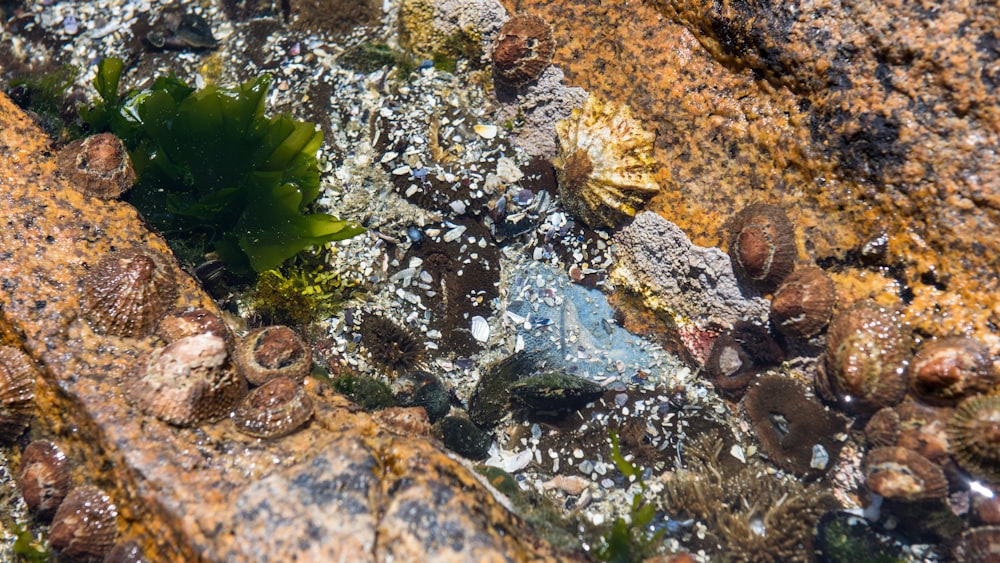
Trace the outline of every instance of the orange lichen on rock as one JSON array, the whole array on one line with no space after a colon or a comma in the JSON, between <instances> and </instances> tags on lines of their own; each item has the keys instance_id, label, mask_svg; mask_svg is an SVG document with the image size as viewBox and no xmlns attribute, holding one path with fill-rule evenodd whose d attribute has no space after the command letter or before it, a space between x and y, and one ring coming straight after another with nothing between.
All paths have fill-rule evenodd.
<instances>
[{"instance_id":1,"label":"orange lichen on rock","mask_svg":"<svg viewBox=\"0 0 1000 563\"><path fill-rule=\"evenodd\" d=\"M582 3L502 0L508 10L535 12L553 24L557 47L553 62L564 70L567 81L609 101L628 104L640 120L657 129L656 158L662 164L662 192L648 206L685 230L696 245L721 245L721 225L733 212L755 201L783 206L796 227L800 254L814 262L833 262L852 283L851 293L875 294L887 285L882 276L868 274L882 266L894 268L893 279L911 299L902 315L918 332L940 336L963 334L983 339L994 354L1000 352L1000 262L1000 161L995 150L1000 138L1000 104L994 88L1000 80L1000 60L995 56L1000 15L987 3L949 3L929 15L918 4L890 3L783 5L766 10L761 3L712 2L708 0ZM888 237L886 256L879 265L862 264L857 258L864 243L882 232Z\"/></svg>"}]
</instances>

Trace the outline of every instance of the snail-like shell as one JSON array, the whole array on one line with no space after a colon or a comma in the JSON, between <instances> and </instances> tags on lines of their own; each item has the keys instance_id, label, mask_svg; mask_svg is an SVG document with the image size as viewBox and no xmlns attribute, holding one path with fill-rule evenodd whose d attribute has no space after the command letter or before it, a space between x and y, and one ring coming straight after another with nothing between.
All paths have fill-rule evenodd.
<instances>
[{"instance_id":1,"label":"snail-like shell","mask_svg":"<svg viewBox=\"0 0 1000 563\"><path fill-rule=\"evenodd\" d=\"M787 336L808 338L821 332L830 321L836 301L835 288L831 279L818 267L810 266L794 271L783 282L772 297L770 317L776 328Z\"/></svg>"},{"instance_id":2,"label":"snail-like shell","mask_svg":"<svg viewBox=\"0 0 1000 563\"><path fill-rule=\"evenodd\" d=\"M49 543L55 551L69 560L90 563L100 563L111 549L117 536L117 508L108 496L92 485L71 490L55 514L49 536Z\"/></svg>"},{"instance_id":3,"label":"snail-like shell","mask_svg":"<svg viewBox=\"0 0 1000 563\"><path fill-rule=\"evenodd\" d=\"M301 337L294 331L288 327L280 325L274 325L256 329L248 334L237 344L234 359L244 376L251 384L260 385L276 377L283 376L301 380L309 373L312 367L311 351Z\"/></svg>"},{"instance_id":4,"label":"snail-like shell","mask_svg":"<svg viewBox=\"0 0 1000 563\"><path fill-rule=\"evenodd\" d=\"M938 340L934 340L922 347L912 360L909 367L912 393L927 403L953 405L965 397L988 392L998 383L998 375L994 369L987 346L976 339L964 337L951 337Z\"/></svg>"},{"instance_id":5,"label":"snail-like shell","mask_svg":"<svg viewBox=\"0 0 1000 563\"><path fill-rule=\"evenodd\" d=\"M261 386L251 391L243 400L233 413L233 421L240 431L251 436L264 438L279 437L290 434L306 423L313 414L313 403L300 382L288 377L280 376L269 380Z\"/></svg>"},{"instance_id":6,"label":"snail-like shell","mask_svg":"<svg viewBox=\"0 0 1000 563\"><path fill-rule=\"evenodd\" d=\"M758 203L748 206L735 215L729 224L728 250L736 274L760 292L771 292L794 270L797 253L794 229L783 209L778 206Z\"/></svg>"},{"instance_id":7,"label":"snail-like shell","mask_svg":"<svg viewBox=\"0 0 1000 563\"><path fill-rule=\"evenodd\" d=\"M828 379L829 391L845 409L862 414L872 413L882 407L895 405L901 400L907 389L906 359L909 349L909 337L896 316L870 301L861 301L836 315L830 325L827 336L827 344L823 362L825 375Z\"/></svg>"},{"instance_id":8,"label":"snail-like shell","mask_svg":"<svg viewBox=\"0 0 1000 563\"><path fill-rule=\"evenodd\" d=\"M122 141L110 133L101 133L71 143L62 149L56 158L61 173L65 175L76 189L86 194L103 199L115 199L132 186L136 178L129 155Z\"/></svg>"},{"instance_id":9,"label":"snail-like shell","mask_svg":"<svg viewBox=\"0 0 1000 563\"><path fill-rule=\"evenodd\" d=\"M558 187L563 206L592 228L616 227L629 217L633 217L646 201L659 192L659 186L654 179L656 164L653 154L655 133L644 129L626 106L603 102L591 95L586 101L582 109L574 110L571 117L558 123L556 127L559 143L559 154L552 160L558 174Z\"/></svg>"},{"instance_id":10,"label":"snail-like shell","mask_svg":"<svg viewBox=\"0 0 1000 563\"><path fill-rule=\"evenodd\" d=\"M520 14L513 17L503 24L493 46L492 56L493 62L493 74L496 80L514 87L519 87L536 79L551 63L555 49L555 42L551 26L539 16L527 14Z\"/></svg>"},{"instance_id":11,"label":"snail-like shell","mask_svg":"<svg viewBox=\"0 0 1000 563\"><path fill-rule=\"evenodd\" d=\"M247 390L246 381L227 360L225 339L206 333L182 338L141 358L123 384L126 396L144 412L165 422L179 426L192 426L228 415L245 395Z\"/></svg>"},{"instance_id":12,"label":"snail-like shell","mask_svg":"<svg viewBox=\"0 0 1000 563\"><path fill-rule=\"evenodd\" d=\"M51 518L70 490L70 473L66 455L52 442L42 440L33 442L26 447L22 455L18 479L25 502L31 510L35 512L40 519L47 520Z\"/></svg>"},{"instance_id":13,"label":"snail-like shell","mask_svg":"<svg viewBox=\"0 0 1000 563\"><path fill-rule=\"evenodd\" d=\"M184 337L204 333L210 333L230 341L231 335L225 323L218 315L204 308L191 308L186 310L173 312L162 319L158 325L157 332L168 342L172 342Z\"/></svg>"},{"instance_id":14,"label":"snail-like shell","mask_svg":"<svg viewBox=\"0 0 1000 563\"><path fill-rule=\"evenodd\" d=\"M165 258L154 251L142 249L129 249L106 255L83 279L81 307L84 315L94 329L103 334L131 337L140 337L149 334L174 303L177 295L176 279Z\"/></svg>"},{"instance_id":15,"label":"snail-like shell","mask_svg":"<svg viewBox=\"0 0 1000 563\"><path fill-rule=\"evenodd\" d=\"M903 501L915 501L946 498L948 484L942 468L913 451L900 447L884 447L871 450L865 455L862 465L868 488L874 493L887 498Z\"/></svg>"},{"instance_id":16,"label":"snail-like shell","mask_svg":"<svg viewBox=\"0 0 1000 563\"><path fill-rule=\"evenodd\" d=\"M12 442L24 432L30 422L34 407L34 387L37 373L29 357L18 348L0 345L0 442Z\"/></svg>"},{"instance_id":17,"label":"snail-like shell","mask_svg":"<svg viewBox=\"0 0 1000 563\"><path fill-rule=\"evenodd\" d=\"M1000 481L1000 395L981 395L968 398L959 403L948 422L947 429L955 458L961 467L975 476L984 477L993 481Z\"/></svg>"}]
</instances>

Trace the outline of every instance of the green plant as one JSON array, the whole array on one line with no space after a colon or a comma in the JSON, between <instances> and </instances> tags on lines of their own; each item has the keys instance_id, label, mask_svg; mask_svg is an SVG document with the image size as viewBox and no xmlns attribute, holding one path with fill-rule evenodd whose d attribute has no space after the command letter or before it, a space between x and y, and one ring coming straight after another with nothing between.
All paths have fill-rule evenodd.
<instances>
[{"instance_id":1,"label":"green plant","mask_svg":"<svg viewBox=\"0 0 1000 563\"><path fill-rule=\"evenodd\" d=\"M13 544L13 549L18 561L34 563L41 563L50 561L53 558L51 552L45 548L43 544L37 540L29 530L23 527L18 522L12 522L12 531L16 538Z\"/></svg>"},{"instance_id":2,"label":"green plant","mask_svg":"<svg viewBox=\"0 0 1000 563\"><path fill-rule=\"evenodd\" d=\"M643 502L642 493L647 488L642 478L642 469L625 459L620 450L618 436L613 431L610 435L612 446L611 458L619 470L625 477L639 485L640 491L633 495L628 519L617 517L607 532L601 538L600 544L594 552L599 560L617 563L628 563L642 560L654 554L655 549L665 530L653 531L650 526L656 514L655 506Z\"/></svg>"},{"instance_id":3,"label":"green plant","mask_svg":"<svg viewBox=\"0 0 1000 563\"><path fill-rule=\"evenodd\" d=\"M305 326L318 319L325 318L337 312L346 293L359 284L360 279L345 279L340 273L333 271L316 255L303 251L277 268L259 274L249 298L251 310L269 324L279 324Z\"/></svg>"},{"instance_id":4,"label":"green plant","mask_svg":"<svg viewBox=\"0 0 1000 563\"><path fill-rule=\"evenodd\" d=\"M30 75L10 81L7 91L12 100L20 106L33 112L42 128L53 137L61 141L66 141L83 135L82 124L74 118L76 101L71 89L79 73L78 69L70 65L64 65L55 69Z\"/></svg>"},{"instance_id":5,"label":"green plant","mask_svg":"<svg viewBox=\"0 0 1000 563\"><path fill-rule=\"evenodd\" d=\"M193 255L214 249L234 273L245 274L270 270L305 248L351 237L365 231L359 224L322 213L305 213L320 191L320 181L316 155L323 138L312 123L297 121L286 115L264 117L265 99L272 78L263 74L231 90L212 86L197 90L174 76L159 77L149 89L117 95L123 62L109 57L101 61L94 83L100 98L93 109L80 112L96 131L110 131L122 139L129 149L137 177L136 186L125 196L175 247Z\"/></svg>"}]
</instances>

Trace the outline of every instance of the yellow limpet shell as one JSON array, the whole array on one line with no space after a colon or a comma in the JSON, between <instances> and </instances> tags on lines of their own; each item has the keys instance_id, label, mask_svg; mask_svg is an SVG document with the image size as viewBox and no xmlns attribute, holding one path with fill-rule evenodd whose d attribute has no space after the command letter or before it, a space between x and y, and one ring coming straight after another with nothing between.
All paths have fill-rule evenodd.
<instances>
[{"instance_id":1,"label":"yellow limpet shell","mask_svg":"<svg viewBox=\"0 0 1000 563\"><path fill-rule=\"evenodd\" d=\"M627 106L602 101L590 95L582 108L573 111L571 117L558 123L556 129L560 149L553 162L558 174L559 194L565 208L593 228L616 227L629 217L634 216L641 207L661 189L654 179L657 164L653 155L655 132L644 129Z\"/></svg>"}]
</instances>

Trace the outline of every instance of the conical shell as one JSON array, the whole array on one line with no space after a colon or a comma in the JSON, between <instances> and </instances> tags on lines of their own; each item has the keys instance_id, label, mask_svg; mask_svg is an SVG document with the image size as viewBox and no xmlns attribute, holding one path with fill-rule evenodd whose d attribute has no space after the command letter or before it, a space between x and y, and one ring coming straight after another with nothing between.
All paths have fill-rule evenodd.
<instances>
[{"instance_id":1,"label":"conical shell","mask_svg":"<svg viewBox=\"0 0 1000 563\"><path fill-rule=\"evenodd\" d=\"M126 396L144 412L165 422L179 426L191 426L221 418L229 414L247 392L246 382L227 358L225 339L206 333L182 338L141 358L138 365L126 379L123 386Z\"/></svg>"},{"instance_id":2,"label":"conical shell","mask_svg":"<svg viewBox=\"0 0 1000 563\"><path fill-rule=\"evenodd\" d=\"M34 387L37 373L29 357L19 349L8 346L0 346L0 442L11 442L22 434L30 422L34 407Z\"/></svg>"},{"instance_id":3,"label":"conical shell","mask_svg":"<svg viewBox=\"0 0 1000 563\"><path fill-rule=\"evenodd\" d=\"M72 142L62 149L57 157L57 163L62 174L69 179L74 188L86 194L103 199L115 199L132 186L136 178L129 155L122 141L110 133L102 133Z\"/></svg>"},{"instance_id":4,"label":"conical shell","mask_svg":"<svg viewBox=\"0 0 1000 563\"><path fill-rule=\"evenodd\" d=\"M593 228L615 227L634 214L661 189L654 179L656 162L653 156L655 133L644 129L626 106L603 102L590 95L582 108L574 111L571 117L558 123L556 129L559 141L559 152L553 163L558 173L558 189L564 207Z\"/></svg>"},{"instance_id":5,"label":"conical shell","mask_svg":"<svg viewBox=\"0 0 1000 563\"><path fill-rule=\"evenodd\" d=\"M899 447L883 447L871 450L865 455L862 465L868 488L874 493L887 498L903 501L915 501L945 498L949 487L942 468L913 451Z\"/></svg>"},{"instance_id":6,"label":"conical shell","mask_svg":"<svg viewBox=\"0 0 1000 563\"><path fill-rule=\"evenodd\" d=\"M300 382L288 377L281 376L270 380L248 394L233 413L233 420L239 431L252 436L265 438L286 436L306 423L313 414L313 403Z\"/></svg>"},{"instance_id":7,"label":"conical shell","mask_svg":"<svg viewBox=\"0 0 1000 563\"><path fill-rule=\"evenodd\" d=\"M954 457L962 468L977 477L983 477L996 482L1000 482L1000 396L994 395L969 397L959 403L947 424L947 430Z\"/></svg>"},{"instance_id":8,"label":"conical shell","mask_svg":"<svg viewBox=\"0 0 1000 563\"><path fill-rule=\"evenodd\" d=\"M47 520L51 518L70 490L70 475L68 462L65 454L52 442L41 440L33 442L26 447L22 455L18 478L24 500L30 509L35 512L40 519Z\"/></svg>"},{"instance_id":9,"label":"conical shell","mask_svg":"<svg viewBox=\"0 0 1000 563\"><path fill-rule=\"evenodd\" d=\"M81 304L84 315L97 332L104 334L131 337L139 337L150 333L160 320L173 305L177 295L175 275L164 257L152 251L141 249L129 249L107 255L84 277Z\"/></svg>"},{"instance_id":10,"label":"conical shell","mask_svg":"<svg viewBox=\"0 0 1000 563\"><path fill-rule=\"evenodd\" d=\"M64 558L74 561L89 563L100 563L111 549L117 536L117 509L109 497L100 490L90 485L72 490L60 506L55 515L49 536L49 545Z\"/></svg>"},{"instance_id":11,"label":"conical shell","mask_svg":"<svg viewBox=\"0 0 1000 563\"><path fill-rule=\"evenodd\" d=\"M245 378L252 384L259 385L277 377L284 376L300 380L308 374L312 367L311 351L302 338L294 331L287 326L275 325L260 328L252 331L237 343L234 355L234 360Z\"/></svg>"},{"instance_id":12,"label":"conical shell","mask_svg":"<svg viewBox=\"0 0 1000 563\"><path fill-rule=\"evenodd\" d=\"M783 209L778 206L758 203L751 205L738 212L729 225L729 234L728 249L735 271L739 277L760 291L771 292L794 270L797 253L794 229Z\"/></svg>"}]
</instances>

